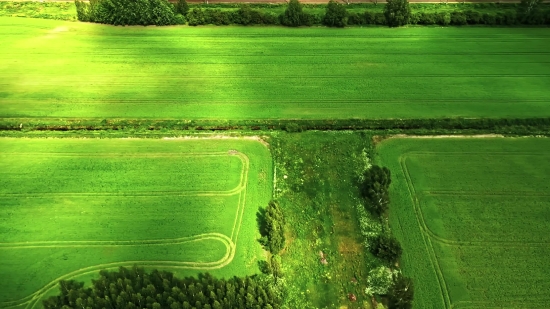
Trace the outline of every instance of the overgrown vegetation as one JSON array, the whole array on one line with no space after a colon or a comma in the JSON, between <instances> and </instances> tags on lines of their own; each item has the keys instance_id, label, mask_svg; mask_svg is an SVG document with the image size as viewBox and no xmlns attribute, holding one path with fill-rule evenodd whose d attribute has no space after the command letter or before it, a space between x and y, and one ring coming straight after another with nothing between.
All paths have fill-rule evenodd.
<instances>
[{"instance_id":1,"label":"overgrown vegetation","mask_svg":"<svg viewBox=\"0 0 550 309\"><path fill-rule=\"evenodd\" d=\"M116 25L156 25L160 26L167 25L173 25L179 23L183 23L183 21L178 22L175 12L174 6L166 0L143 0L139 1L129 0L92 0L87 3L79 0L75 0L77 16L80 21L92 22ZM177 2L176 7L182 10L181 4Z\"/></svg>"},{"instance_id":2,"label":"overgrown vegetation","mask_svg":"<svg viewBox=\"0 0 550 309\"><path fill-rule=\"evenodd\" d=\"M345 5L337 2L334 0L330 0L327 6L325 15L323 19L323 24L330 27L345 27L348 22L348 14Z\"/></svg>"},{"instance_id":3,"label":"overgrown vegetation","mask_svg":"<svg viewBox=\"0 0 550 309\"><path fill-rule=\"evenodd\" d=\"M370 211L379 216L385 215L388 209L390 201L389 194L389 187L391 183L391 171L387 168L374 165L372 167L366 170L362 176L362 185L361 192L366 201L366 205Z\"/></svg>"},{"instance_id":4,"label":"overgrown vegetation","mask_svg":"<svg viewBox=\"0 0 550 309\"><path fill-rule=\"evenodd\" d=\"M193 308L212 309L253 308L278 309L281 304L280 291L276 289L276 284L270 277L262 276L249 276L242 278L235 277L227 279L218 279L207 273L194 277L178 278L172 272L154 270L149 272L140 267L135 266L131 268L120 267L118 271L101 270L98 279L92 280L92 287L85 287L83 282L61 280L59 284L59 295L50 297L42 302L45 309L73 308L117 308L121 309L144 308L158 309L162 308L179 309L189 309Z\"/></svg>"}]
</instances>

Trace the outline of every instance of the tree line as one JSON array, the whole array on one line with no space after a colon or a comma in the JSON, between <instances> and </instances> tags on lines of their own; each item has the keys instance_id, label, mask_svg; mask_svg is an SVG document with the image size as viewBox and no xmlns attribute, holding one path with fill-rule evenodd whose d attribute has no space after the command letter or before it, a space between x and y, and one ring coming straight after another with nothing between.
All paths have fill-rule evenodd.
<instances>
[{"instance_id":1,"label":"tree line","mask_svg":"<svg viewBox=\"0 0 550 309\"><path fill-rule=\"evenodd\" d=\"M366 169L361 178L360 191L364 201L364 206L373 216L381 221L386 217L390 206L390 197L389 190L391 182L391 173L389 168L373 165ZM370 248L371 253L383 261L392 268L396 265L400 258L402 253L402 248L399 242L391 233L389 228L385 227L380 234L368 241L372 242ZM414 288L412 280L410 278L403 276L401 272L398 272L392 276L392 281L387 295L389 308L392 309L408 309L412 308L414 297Z\"/></svg>"},{"instance_id":2,"label":"tree line","mask_svg":"<svg viewBox=\"0 0 550 309\"><path fill-rule=\"evenodd\" d=\"M408 24L427 25L516 25L520 24L537 25L550 25L550 8L539 0L524 0L513 9L493 13L476 11L471 9L457 10L450 12L413 12L407 0L388 0L384 7L384 12L375 12L367 10L362 13L348 12L345 4L330 0L324 13L320 14L305 12L299 0L290 0L284 12L278 15L272 12L258 8L253 8L247 4L241 4L239 8L231 11L197 7L191 9L185 0L179 0L173 4L165 0L92 0L88 3L79 0L75 0L78 20L83 21L119 25L165 25L188 24L192 26L205 25L228 25L232 24L243 25L282 25L292 27L322 25L333 27L344 27L350 25L384 25L395 27Z\"/></svg>"},{"instance_id":3,"label":"tree line","mask_svg":"<svg viewBox=\"0 0 550 309\"><path fill-rule=\"evenodd\" d=\"M140 267L134 266L130 268L121 267L116 271L101 270L99 274L99 279L92 280L92 287L84 287L84 283L71 280L67 281L63 280L59 282L59 294L43 300L44 309L60 308L65 309L73 308L92 309L112 308L125 309L143 308L156 309L164 308L175 309L231 309L235 308L266 309L276 309L281 307L281 298L273 283L272 277L266 276L248 276L243 278L235 277L227 279L218 279L207 273L194 277L178 278L172 272L154 270L149 273Z\"/></svg>"}]
</instances>

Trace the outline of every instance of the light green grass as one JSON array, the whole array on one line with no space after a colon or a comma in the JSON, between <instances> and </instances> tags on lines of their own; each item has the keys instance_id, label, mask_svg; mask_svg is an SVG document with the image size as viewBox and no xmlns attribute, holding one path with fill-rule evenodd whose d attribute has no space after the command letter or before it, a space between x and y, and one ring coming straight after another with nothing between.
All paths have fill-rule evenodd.
<instances>
[{"instance_id":1,"label":"light green grass","mask_svg":"<svg viewBox=\"0 0 550 309\"><path fill-rule=\"evenodd\" d=\"M223 277L248 275L258 272L257 261L262 258L256 215L259 207L265 206L271 197L272 171L269 150L254 139L192 139L152 140L130 139L22 139L2 138L0 142L0 232L2 239L0 246L1 265L0 272L6 280L0 280L0 307L15 305L31 306L56 287L56 280L78 278L105 268L137 264L149 267L168 269L183 276L207 271Z\"/></svg>"},{"instance_id":2,"label":"light green grass","mask_svg":"<svg viewBox=\"0 0 550 309\"><path fill-rule=\"evenodd\" d=\"M538 28L350 28L346 29L258 27L116 27L92 24L5 17L0 20L0 117L173 118L197 119L362 118L505 117L550 117L550 60L550 31Z\"/></svg>"},{"instance_id":3,"label":"light green grass","mask_svg":"<svg viewBox=\"0 0 550 309\"><path fill-rule=\"evenodd\" d=\"M415 279L415 308L546 308L549 300L550 282L546 279L550 273L550 226L548 222L550 215L550 156L550 140L542 138L392 139L382 142L378 147L378 162L392 170L391 204L391 223L404 248L402 266L405 272Z\"/></svg>"}]
</instances>

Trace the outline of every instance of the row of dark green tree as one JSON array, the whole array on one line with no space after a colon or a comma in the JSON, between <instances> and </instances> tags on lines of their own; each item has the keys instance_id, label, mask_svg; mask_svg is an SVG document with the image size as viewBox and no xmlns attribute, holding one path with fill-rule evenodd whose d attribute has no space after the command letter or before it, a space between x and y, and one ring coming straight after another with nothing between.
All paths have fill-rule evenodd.
<instances>
[{"instance_id":1,"label":"row of dark green tree","mask_svg":"<svg viewBox=\"0 0 550 309\"><path fill-rule=\"evenodd\" d=\"M157 309L163 308L176 309L232 309L236 308L265 309L276 309L281 307L281 300L279 294L274 288L272 277L268 276L248 276L243 278L235 277L228 279L218 279L207 273L194 277L178 278L171 272L154 270L150 273L137 266L130 268L120 267L118 271L101 270L99 279L93 281L92 287L84 287L84 283L75 281L59 281L59 295L50 297L42 302L45 309L61 308L66 309L72 308L93 309L111 308L124 309L142 308Z\"/></svg>"},{"instance_id":2,"label":"row of dark green tree","mask_svg":"<svg viewBox=\"0 0 550 309\"><path fill-rule=\"evenodd\" d=\"M389 210L390 200L389 189L391 182L391 171L387 168L373 165L365 171L362 178L361 192L366 210L370 212L374 217L382 221L386 218ZM398 261L402 253L402 249L400 244L396 238L391 234L388 228L384 228L382 232L377 237L373 239L370 247L371 253L393 267ZM389 291L388 298L389 309L411 309L414 296L413 281L400 273L393 278L393 284Z\"/></svg>"},{"instance_id":3,"label":"row of dark green tree","mask_svg":"<svg viewBox=\"0 0 550 309\"><path fill-rule=\"evenodd\" d=\"M253 8L246 4L242 4L239 9L230 11L217 9L208 9L197 7L191 9L185 0L179 0L174 5L165 0L92 0L88 3L79 0L75 0L77 16L80 21L93 22L117 25L161 25L188 24L192 26L212 24L217 25L283 25L291 27L319 25L324 25L332 27L344 27L350 25L387 25L393 27L409 24L428 25L517 25L521 24L536 25L550 25L550 7L539 0L524 0L514 9L493 13L486 12L482 13L471 9L451 12L411 12L408 0L388 0L384 7L384 12L366 11L362 13L348 12L345 4L330 0L324 14L313 14L305 12L299 0L290 0L285 11L280 16L268 11L264 11L260 8Z\"/></svg>"},{"instance_id":4,"label":"row of dark green tree","mask_svg":"<svg viewBox=\"0 0 550 309\"><path fill-rule=\"evenodd\" d=\"M273 275L275 281L284 276L281 267L281 260L279 254L285 245L285 220L284 215L279 203L273 200L268 203L266 209L258 213L259 224L261 237L259 241L266 250L270 252L270 256L268 260L259 262L260 271L267 275Z\"/></svg>"}]
</instances>

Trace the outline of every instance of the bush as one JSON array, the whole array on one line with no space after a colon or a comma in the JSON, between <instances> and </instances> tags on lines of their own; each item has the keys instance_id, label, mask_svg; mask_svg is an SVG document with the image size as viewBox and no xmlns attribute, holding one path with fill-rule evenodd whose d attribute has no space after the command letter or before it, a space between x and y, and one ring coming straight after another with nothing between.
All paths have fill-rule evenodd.
<instances>
[{"instance_id":1,"label":"bush","mask_svg":"<svg viewBox=\"0 0 550 309\"><path fill-rule=\"evenodd\" d=\"M477 11L471 10L466 10L465 13L467 21L467 23L473 25L482 23L482 14Z\"/></svg>"},{"instance_id":2,"label":"bush","mask_svg":"<svg viewBox=\"0 0 550 309\"><path fill-rule=\"evenodd\" d=\"M383 233L376 238L373 242L371 249L371 253L377 257L391 264L395 264L401 256L402 252L402 249L400 244L396 238L390 235Z\"/></svg>"},{"instance_id":3,"label":"bush","mask_svg":"<svg viewBox=\"0 0 550 309\"><path fill-rule=\"evenodd\" d=\"M410 6L408 0L387 0L386 4L384 8L384 13L388 26L393 27L397 27L402 26L408 24L411 13Z\"/></svg>"},{"instance_id":4,"label":"bush","mask_svg":"<svg viewBox=\"0 0 550 309\"><path fill-rule=\"evenodd\" d=\"M77 8L77 16L79 20L116 25L175 25L177 21L173 6L167 0L142 0L137 2L130 0L92 0L87 4L78 0L74 0Z\"/></svg>"},{"instance_id":5,"label":"bush","mask_svg":"<svg viewBox=\"0 0 550 309\"><path fill-rule=\"evenodd\" d=\"M482 16L483 23L487 25L496 25L496 16L488 13L484 13Z\"/></svg>"},{"instance_id":6,"label":"bush","mask_svg":"<svg viewBox=\"0 0 550 309\"><path fill-rule=\"evenodd\" d=\"M389 203L389 186L391 183L391 174L389 168L374 165L363 174L362 195L367 201L368 206L373 213L379 216L383 215L387 211Z\"/></svg>"},{"instance_id":7,"label":"bush","mask_svg":"<svg viewBox=\"0 0 550 309\"><path fill-rule=\"evenodd\" d=\"M463 12L457 11L453 12L452 12L450 17L451 19L451 24L456 25L465 25L467 24L467 20L466 16Z\"/></svg>"},{"instance_id":8,"label":"bush","mask_svg":"<svg viewBox=\"0 0 550 309\"><path fill-rule=\"evenodd\" d=\"M195 8L189 12L187 16L187 20L189 25L191 26L204 25L206 24L206 19L204 11L199 8Z\"/></svg>"},{"instance_id":9,"label":"bush","mask_svg":"<svg viewBox=\"0 0 550 309\"><path fill-rule=\"evenodd\" d=\"M296 27L304 25L312 25L312 17L308 14L303 12L301 3L297 0L290 0L287 8L280 18L281 24L292 27Z\"/></svg>"},{"instance_id":10,"label":"bush","mask_svg":"<svg viewBox=\"0 0 550 309\"><path fill-rule=\"evenodd\" d=\"M425 25L432 25L436 24L436 13L432 13L422 12L418 14L418 24Z\"/></svg>"},{"instance_id":11,"label":"bush","mask_svg":"<svg viewBox=\"0 0 550 309\"><path fill-rule=\"evenodd\" d=\"M436 23L439 25L446 26L450 24L451 20L451 15L447 12L438 12L436 16Z\"/></svg>"},{"instance_id":12,"label":"bush","mask_svg":"<svg viewBox=\"0 0 550 309\"><path fill-rule=\"evenodd\" d=\"M231 22L231 12L223 11L219 9L208 9L203 11L204 13L204 24L213 24L218 26L223 25L229 25Z\"/></svg>"},{"instance_id":13,"label":"bush","mask_svg":"<svg viewBox=\"0 0 550 309\"><path fill-rule=\"evenodd\" d=\"M388 25L386 18L384 14L385 13L375 13L374 20L374 24L379 25Z\"/></svg>"},{"instance_id":14,"label":"bush","mask_svg":"<svg viewBox=\"0 0 550 309\"><path fill-rule=\"evenodd\" d=\"M274 201L270 201L266 208L264 218L265 226L260 228L260 232L262 236L260 243L266 247L272 254L276 254L280 252L284 246L285 242L284 229L285 221L284 216L280 207L278 203ZM271 266L273 267L273 263Z\"/></svg>"},{"instance_id":15,"label":"bush","mask_svg":"<svg viewBox=\"0 0 550 309\"><path fill-rule=\"evenodd\" d=\"M189 6L186 0L178 0L176 4L175 5L175 9L176 13L186 16L189 11Z\"/></svg>"},{"instance_id":16,"label":"bush","mask_svg":"<svg viewBox=\"0 0 550 309\"><path fill-rule=\"evenodd\" d=\"M388 268L383 266L380 266L370 271L367 278L367 287L364 293L370 296L377 295L386 295L390 289L392 285L393 281L393 275L392 271Z\"/></svg>"},{"instance_id":17,"label":"bush","mask_svg":"<svg viewBox=\"0 0 550 309\"><path fill-rule=\"evenodd\" d=\"M348 16L347 11L344 5L338 3L334 0L330 0L327 6L325 15L323 19L323 24L330 27L345 27L348 22Z\"/></svg>"},{"instance_id":18,"label":"bush","mask_svg":"<svg viewBox=\"0 0 550 309\"><path fill-rule=\"evenodd\" d=\"M388 309L410 309L413 307L414 293L414 286L412 280L409 278L405 277L399 272L393 279L393 284L389 290L388 297Z\"/></svg>"}]
</instances>

